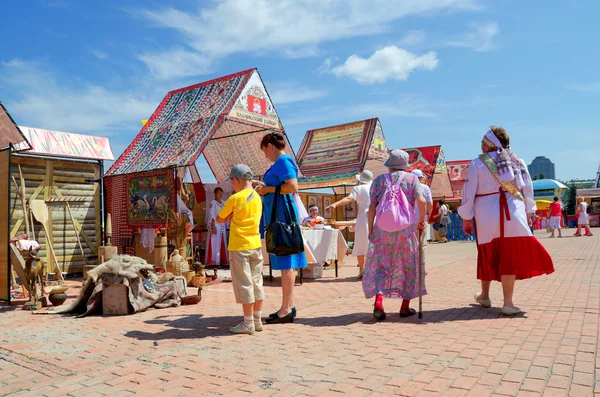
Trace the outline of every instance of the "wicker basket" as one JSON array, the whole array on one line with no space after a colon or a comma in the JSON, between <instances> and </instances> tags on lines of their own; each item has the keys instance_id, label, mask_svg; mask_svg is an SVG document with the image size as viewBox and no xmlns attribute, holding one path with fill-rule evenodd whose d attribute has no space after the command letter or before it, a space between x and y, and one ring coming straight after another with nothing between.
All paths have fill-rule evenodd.
<instances>
[{"instance_id":1,"label":"wicker basket","mask_svg":"<svg viewBox=\"0 0 600 397\"><path fill-rule=\"evenodd\" d=\"M186 271L188 272L183 272L182 276L185 277L186 281L188 285L191 285L191 282L194 276L195 276L195 272L193 271Z\"/></svg>"},{"instance_id":2,"label":"wicker basket","mask_svg":"<svg viewBox=\"0 0 600 397\"><path fill-rule=\"evenodd\" d=\"M194 287L202 287L205 283L206 280L204 275L194 275L191 280L190 285Z\"/></svg>"},{"instance_id":3,"label":"wicker basket","mask_svg":"<svg viewBox=\"0 0 600 397\"><path fill-rule=\"evenodd\" d=\"M166 264L166 271L172 273L177 276L182 276L184 273L189 272L189 265L186 259L179 255L179 250L174 250Z\"/></svg>"}]
</instances>

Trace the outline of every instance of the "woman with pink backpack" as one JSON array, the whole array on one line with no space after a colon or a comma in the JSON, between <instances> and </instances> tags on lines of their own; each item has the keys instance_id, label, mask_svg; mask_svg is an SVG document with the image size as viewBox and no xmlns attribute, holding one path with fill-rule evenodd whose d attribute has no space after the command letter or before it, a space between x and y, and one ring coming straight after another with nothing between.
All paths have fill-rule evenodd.
<instances>
[{"instance_id":1,"label":"woman with pink backpack","mask_svg":"<svg viewBox=\"0 0 600 397\"><path fill-rule=\"evenodd\" d=\"M409 154L401 150L393 150L384 165L388 168L389 173L377 177L371 185L370 194L370 205L368 215L369 244L363 278L363 290L366 298L375 298L373 316L381 322L386 316L383 306L383 298L399 298L403 300L399 313L400 317L407 317L416 314L415 310L409 307L410 300L419 296L419 248L418 235L425 227L425 199L421 193L418 177L406 171L409 165ZM427 293L423 282L422 291L423 296ZM416 210L417 204L419 209L419 219L417 219Z\"/></svg>"}]
</instances>

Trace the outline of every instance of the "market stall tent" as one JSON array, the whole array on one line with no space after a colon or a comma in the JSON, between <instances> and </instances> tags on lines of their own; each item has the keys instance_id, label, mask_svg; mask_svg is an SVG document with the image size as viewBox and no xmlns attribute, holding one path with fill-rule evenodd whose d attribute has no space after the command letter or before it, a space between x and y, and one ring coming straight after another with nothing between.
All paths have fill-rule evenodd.
<instances>
[{"instance_id":1,"label":"market stall tent","mask_svg":"<svg viewBox=\"0 0 600 397\"><path fill-rule=\"evenodd\" d=\"M305 177L299 179L300 189L334 187L338 195L344 190L339 186L352 186L357 184L356 175L366 169L370 169L385 160L388 156L386 141L378 118L364 120L307 131L298 153L298 165Z\"/></svg>"},{"instance_id":2,"label":"market stall tent","mask_svg":"<svg viewBox=\"0 0 600 397\"><path fill-rule=\"evenodd\" d=\"M112 217L113 239L117 245L121 239L132 235L133 229L127 223L126 181L127 175L148 171L170 168L193 167L200 154L204 155L218 183L226 182L232 166L242 162L250 167L257 178L262 177L271 164L260 149L260 142L266 134L274 132L283 133L287 143L286 152L294 158L294 153L258 71L254 68L169 92L130 145L109 170L104 180L108 198L107 211Z\"/></svg>"},{"instance_id":3,"label":"market stall tent","mask_svg":"<svg viewBox=\"0 0 600 397\"><path fill-rule=\"evenodd\" d=\"M411 171L415 169L420 169L426 178L426 184L430 187L433 199L448 198L453 196L452 186L447 167L442 146L431 146L401 149L409 153L409 166L406 171ZM388 169L382 164L385 162L378 162L372 166L370 170L374 173L375 177L388 172Z\"/></svg>"},{"instance_id":4,"label":"market stall tent","mask_svg":"<svg viewBox=\"0 0 600 397\"><path fill-rule=\"evenodd\" d=\"M569 188L561 182L555 180L549 179L540 179L538 180L533 180L532 185L535 199L546 200L552 201L554 196L561 197L564 190Z\"/></svg>"}]
</instances>

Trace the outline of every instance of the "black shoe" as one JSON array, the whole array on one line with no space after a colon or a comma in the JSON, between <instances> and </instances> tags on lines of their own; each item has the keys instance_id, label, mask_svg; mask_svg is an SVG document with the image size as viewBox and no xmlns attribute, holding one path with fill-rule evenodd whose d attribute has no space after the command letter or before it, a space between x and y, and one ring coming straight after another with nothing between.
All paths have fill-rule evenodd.
<instances>
[{"instance_id":1,"label":"black shoe","mask_svg":"<svg viewBox=\"0 0 600 397\"><path fill-rule=\"evenodd\" d=\"M415 309L411 308L410 308L406 311L401 310L399 314L402 318L408 317L413 315L417 313L416 312Z\"/></svg>"},{"instance_id":2,"label":"black shoe","mask_svg":"<svg viewBox=\"0 0 600 397\"><path fill-rule=\"evenodd\" d=\"M291 312L293 317L296 317L296 310L295 305L293 308L292 306ZM278 312L276 312L269 315L269 318L274 318L278 317Z\"/></svg>"},{"instance_id":3,"label":"black shoe","mask_svg":"<svg viewBox=\"0 0 600 397\"><path fill-rule=\"evenodd\" d=\"M288 314L283 317L278 316L274 318L267 318L265 321L266 324L278 324L293 323L294 321L294 317L292 312L289 312Z\"/></svg>"}]
</instances>

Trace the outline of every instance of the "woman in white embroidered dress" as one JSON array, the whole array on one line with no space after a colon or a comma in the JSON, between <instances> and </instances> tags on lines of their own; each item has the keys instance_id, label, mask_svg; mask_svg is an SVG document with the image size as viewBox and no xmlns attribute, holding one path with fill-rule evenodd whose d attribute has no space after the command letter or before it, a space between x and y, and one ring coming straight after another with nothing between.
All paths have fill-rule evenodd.
<instances>
[{"instance_id":1,"label":"woman in white embroidered dress","mask_svg":"<svg viewBox=\"0 0 600 397\"><path fill-rule=\"evenodd\" d=\"M207 223L208 234L206 252L206 265L213 266L225 265L228 264L227 240L226 231L226 223L219 224L215 222L219 212L222 208L224 204L223 197L223 189L219 187L214 189L214 200L212 200L207 211L208 218Z\"/></svg>"},{"instance_id":2,"label":"woman in white embroidered dress","mask_svg":"<svg viewBox=\"0 0 600 397\"><path fill-rule=\"evenodd\" d=\"M373 175L371 171L366 170L356 177L359 183L353 190L349 196L330 205L325 209L331 211L340 205L345 205L350 203L355 200L358 207L358 211L356 221L354 243L352 255L357 257L359 269L358 279L362 279L366 255L369 247L368 235L369 235L367 214L370 206L370 190L373 179Z\"/></svg>"},{"instance_id":3,"label":"woman in white embroidered dress","mask_svg":"<svg viewBox=\"0 0 600 397\"><path fill-rule=\"evenodd\" d=\"M464 220L464 231L470 236L474 230L477 239L478 251L477 276L481 283L481 293L475 296L475 300L484 307L491 307L490 292L491 280L501 281L504 298L503 315L514 315L520 313L520 309L515 306L512 299L516 281L554 272L554 268L552 260L547 252L530 231L531 215L536 209L530 177L524 162L514 154L510 148L510 138L502 127L491 127L484 137L481 147L483 154L470 163L462 195L462 205L457 211Z\"/></svg>"}]
</instances>

